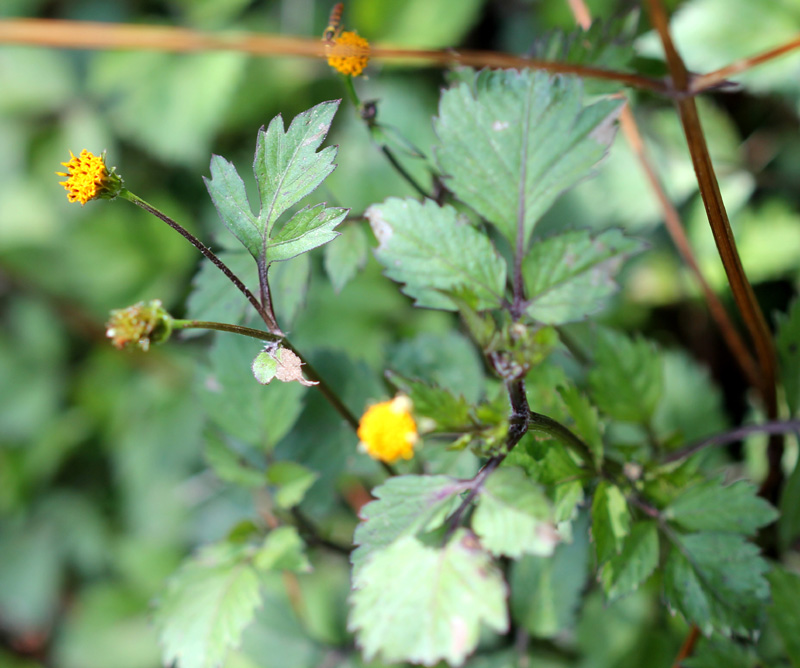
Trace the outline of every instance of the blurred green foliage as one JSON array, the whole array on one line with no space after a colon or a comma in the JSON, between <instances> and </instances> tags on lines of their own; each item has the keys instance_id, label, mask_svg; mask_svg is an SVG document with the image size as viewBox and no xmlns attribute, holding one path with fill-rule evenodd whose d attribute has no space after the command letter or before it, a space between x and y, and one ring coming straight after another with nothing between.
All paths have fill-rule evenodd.
<instances>
[{"instance_id":1,"label":"blurred green foliage","mask_svg":"<svg viewBox=\"0 0 800 668\"><path fill-rule=\"evenodd\" d=\"M218 283L190 246L152 217L124 203L92 202L84 208L68 204L54 173L73 150L105 150L130 187L204 239L218 235L217 214L203 184L212 152L248 165L257 130L279 112L286 117L344 93L324 62L291 58L260 59L233 53L169 54L145 51L108 52L64 51L0 44L0 608L0 667L153 668L162 660L151 616L152 604L188 552L268 515L258 491L230 483L261 475L266 465L291 459L305 467L270 485L310 485L303 509L339 541L349 542L356 521L345 499L358 492L355 476L377 483L380 468L355 449L356 440L319 396L292 385L264 388L253 382L248 366L259 345L222 337L189 338L146 353L118 353L105 342L103 324L110 309L157 297L180 316L194 284L192 310L233 322L244 314L241 295ZM328 141L339 145L338 168L320 191L329 204L353 209L334 250L286 262L274 280L281 322L355 413L391 392L381 377L387 367L478 398L486 386L481 362L447 313L419 310L379 271L358 219L371 203L414 193L375 148L352 108L340 110ZM617 226L648 240L652 249L629 264L605 322L640 327L671 349L661 357L664 400L652 416L652 428L664 440L675 429L690 440L741 420L747 393L660 225L660 210L622 137L618 137L600 173L559 200L535 230L542 238L561 228ZM792 56L746 73L737 92L704 98L701 114L746 268L768 312L783 311L800 278L798 60ZM586 517L579 517L574 542L557 548L555 561L530 554L513 566L510 580L537 590L535 600L512 599L511 608L543 666L669 666L687 626L668 615L651 586L605 607L598 589L589 593L572 636L561 646L547 640L572 627L587 566ZM373 40L424 48L459 46L521 52L546 46L555 28L571 28L572 18L564 2L476 0L432 0L350 0L345 21ZM345 627L347 560L315 553L314 573L298 575L294 595L274 572L264 578L265 599L241 646L224 664L230 668L360 666ZM330 4L321 0L189 0L134 2L4 0L0 16L83 19L318 36L325 24ZM692 70L707 71L790 38L800 24L800 1L687 0L678 7L673 29ZM725 299L728 295L677 120L669 102L634 92L635 112L670 196L680 207L703 270ZM378 99L380 119L430 154L441 71L374 64L359 86L365 99ZM753 665L743 650L702 644L692 666ZM643 19L635 31L632 70L658 55L657 41ZM446 465L471 475L476 464L469 452L431 455L430 469ZM588 3L596 15L609 19L630 3L599 0ZM797 662L795 631L780 628L761 643L785 643ZM542 402L550 415L569 414L556 392L560 377ZM754 472L739 457L715 454L732 475ZM514 665L498 652L471 660L475 668ZM784 546L793 544L800 526L795 513L781 528ZM786 508L797 508L800 466L787 488ZM415 177L428 178L423 164L404 158ZM778 571L774 576L796 590L796 577ZM235 248L220 232L213 248ZM356 259L341 259L346 243ZM348 264L366 264L354 277Z\"/></svg>"}]
</instances>

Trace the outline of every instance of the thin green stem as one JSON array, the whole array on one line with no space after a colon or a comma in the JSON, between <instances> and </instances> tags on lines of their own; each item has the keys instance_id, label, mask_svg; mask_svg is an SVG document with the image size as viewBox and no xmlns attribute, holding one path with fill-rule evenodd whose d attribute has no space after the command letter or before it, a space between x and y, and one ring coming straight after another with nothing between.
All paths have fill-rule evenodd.
<instances>
[{"instance_id":1,"label":"thin green stem","mask_svg":"<svg viewBox=\"0 0 800 668\"><path fill-rule=\"evenodd\" d=\"M398 174L405 180L425 199L431 196L402 165L394 154L392 150L384 140L384 132L382 127L376 120L377 109L374 102L362 103L354 85L352 76L342 75L345 88L348 97L365 123L373 140Z\"/></svg>"},{"instance_id":2,"label":"thin green stem","mask_svg":"<svg viewBox=\"0 0 800 668\"><path fill-rule=\"evenodd\" d=\"M147 202L123 187L118 196L133 203L164 222L186 239L220 270L248 300L265 322L270 330L280 335L280 331L277 325L258 300L225 263L203 243L174 220Z\"/></svg>"},{"instance_id":3,"label":"thin green stem","mask_svg":"<svg viewBox=\"0 0 800 668\"><path fill-rule=\"evenodd\" d=\"M278 342L285 341L284 337L264 331L242 326L211 321L205 321L182 319L174 319L172 323L173 329L204 329L234 333L252 338L270 342Z\"/></svg>"}]
</instances>

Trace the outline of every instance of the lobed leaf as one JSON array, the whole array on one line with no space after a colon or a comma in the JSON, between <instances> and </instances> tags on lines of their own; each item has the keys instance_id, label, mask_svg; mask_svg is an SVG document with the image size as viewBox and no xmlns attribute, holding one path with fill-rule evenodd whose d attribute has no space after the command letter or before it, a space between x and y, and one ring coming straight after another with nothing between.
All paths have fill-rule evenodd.
<instances>
[{"instance_id":1,"label":"lobed leaf","mask_svg":"<svg viewBox=\"0 0 800 668\"><path fill-rule=\"evenodd\" d=\"M558 325L583 319L604 307L606 299L619 289L613 277L617 272L624 258L642 250L642 242L626 237L621 231L611 229L594 236L588 231L578 230L565 233L535 242L523 261L522 268L527 297L526 314L534 320L545 324Z\"/></svg>"},{"instance_id":2,"label":"lobed leaf","mask_svg":"<svg viewBox=\"0 0 800 668\"><path fill-rule=\"evenodd\" d=\"M673 544L666 561L664 572L664 592L669 606L683 615L688 622L696 624L706 635L716 630L727 635L737 634L753 636L759 627L759 621L769 594L769 587L764 577L769 565L759 555L758 547L747 542L743 536L730 533L696 533L670 536Z\"/></svg>"},{"instance_id":3,"label":"lobed leaf","mask_svg":"<svg viewBox=\"0 0 800 668\"><path fill-rule=\"evenodd\" d=\"M451 291L470 293L478 310L497 308L502 304L506 279L506 264L487 237L463 221L459 221L458 214L452 206L440 206L429 199L423 203L410 199L390 198L381 204L372 206L365 212L379 244L375 252L377 258L386 269L385 274L392 279L405 284L403 292L415 299L418 306L457 311L456 305L444 293Z\"/></svg>"},{"instance_id":4,"label":"lobed leaf","mask_svg":"<svg viewBox=\"0 0 800 668\"><path fill-rule=\"evenodd\" d=\"M334 239L339 234L333 229L343 221L347 214L347 209L331 207L326 208L323 204L317 204L303 209L295 214L270 241L266 249L266 263L285 261L325 244Z\"/></svg>"},{"instance_id":5,"label":"lobed leaf","mask_svg":"<svg viewBox=\"0 0 800 668\"><path fill-rule=\"evenodd\" d=\"M518 558L524 554L551 555L560 538L555 529L551 506L546 494L517 467L508 467L497 470L490 475L480 492L477 505L472 521L472 529L481 540L482 545L494 555Z\"/></svg>"},{"instance_id":6,"label":"lobed leaf","mask_svg":"<svg viewBox=\"0 0 800 668\"><path fill-rule=\"evenodd\" d=\"M605 100L583 107L581 82L577 78L548 75L544 72L507 70L479 73L471 86L466 83L456 85L442 93L435 129L440 142L435 151L440 168L447 178L447 185L459 199L496 226L515 248L519 244L526 248L536 223L559 195L587 176L605 154L614 137L614 122L622 107L618 101Z\"/></svg>"},{"instance_id":7,"label":"lobed leaf","mask_svg":"<svg viewBox=\"0 0 800 668\"><path fill-rule=\"evenodd\" d=\"M404 536L385 549L378 551L354 576L351 614L347 628L357 633L357 640L368 661L379 655L386 662L408 661L430 666L443 659L451 665L460 665L477 645L481 623L498 632L505 632L509 626L505 601L506 587L501 574L471 534L464 529L457 531L444 548L428 547L412 536Z\"/></svg>"}]
</instances>

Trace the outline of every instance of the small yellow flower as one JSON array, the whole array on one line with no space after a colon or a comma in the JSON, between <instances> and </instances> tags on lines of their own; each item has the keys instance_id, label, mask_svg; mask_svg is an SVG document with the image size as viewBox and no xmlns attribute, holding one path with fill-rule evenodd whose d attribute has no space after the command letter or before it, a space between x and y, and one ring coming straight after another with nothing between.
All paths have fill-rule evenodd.
<instances>
[{"instance_id":1,"label":"small yellow flower","mask_svg":"<svg viewBox=\"0 0 800 668\"><path fill-rule=\"evenodd\" d=\"M363 448L372 458L391 464L400 459L412 459L414 452L414 447L418 441L417 428L411 414L412 403L407 397L401 395L392 400L373 405L362 416L357 433Z\"/></svg>"},{"instance_id":2,"label":"small yellow flower","mask_svg":"<svg viewBox=\"0 0 800 668\"><path fill-rule=\"evenodd\" d=\"M105 155L97 156L84 149L77 158L71 151L71 161L60 163L67 168L67 172L55 172L60 176L67 177L65 181L59 183L68 191L68 198L70 202L80 202L82 206L88 201L98 198L115 198L121 188L122 182L119 176L115 174L113 169L109 171L105 163Z\"/></svg>"},{"instance_id":3,"label":"small yellow flower","mask_svg":"<svg viewBox=\"0 0 800 668\"><path fill-rule=\"evenodd\" d=\"M112 311L107 326L106 335L118 349L134 346L138 346L142 351L147 351L151 343L160 343L169 338L172 328L172 318L163 307L160 300L153 300L147 303L140 302L126 308Z\"/></svg>"},{"instance_id":4,"label":"small yellow flower","mask_svg":"<svg viewBox=\"0 0 800 668\"><path fill-rule=\"evenodd\" d=\"M368 41L354 32L344 31L333 39L328 48L328 64L342 74L353 76L359 76L367 66L369 59L370 47Z\"/></svg>"}]
</instances>

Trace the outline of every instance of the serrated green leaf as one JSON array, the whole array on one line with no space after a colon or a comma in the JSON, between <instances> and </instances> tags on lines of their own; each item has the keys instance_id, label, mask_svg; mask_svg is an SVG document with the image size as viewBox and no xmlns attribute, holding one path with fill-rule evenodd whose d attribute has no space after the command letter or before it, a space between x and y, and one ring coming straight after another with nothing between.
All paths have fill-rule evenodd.
<instances>
[{"instance_id":1,"label":"serrated green leaf","mask_svg":"<svg viewBox=\"0 0 800 668\"><path fill-rule=\"evenodd\" d=\"M592 504L592 536L595 543L597 558L597 564L601 565L621 552L626 538L630 531L631 518L625 497L618 486L603 480L597 485Z\"/></svg>"},{"instance_id":2,"label":"serrated green leaf","mask_svg":"<svg viewBox=\"0 0 800 668\"><path fill-rule=\"evenodd\" d=\"M619 102L606 100L583 108L580 79L568 77L550 77L544 72L507 70L480 73L473 85L459 84L442 93L435 128L440 144L435 150L437 159L449 187L457 197L498 228L513 246L517 246L517 226L522 225L521 244L526 248L536 222L560 194L588 175L604 155L614 136L614 121L621 108Z\"/></svg>"},{"instance_id":3,"label":"serrated green leaf","mask_svg":"<svg viewBox=\"0 0 800 668\"><path fill-rule=\"evenodd\" d=\"M386 268L385 274L392 279L405 284L403 292L414 298L418 306L457 311L456 305L444 293L450 291L469 292L475 301L477 309L492 309L501 305L505 291L506 264L487 237L464 221L459 221L456 209L449 205L441 206L428 199L423 203L410 199L389 198L384 203L372 206L365 212L379 244L375 252L377 258Z\"/></svg>"},{"instance_id":4,"label":"serrated green leaf","mask_svg":"<svg viewBox=\"0 0 800 668\"><path fill-rule=\"evenodd\" d=\"M671 536L673 545L668 555L664 571L664 590L667 601L671 608L680 612L688 622L695 623L706 635L716 630L726 635L737 634L754 636L770 590L763 574L769 569L767 563L760 557L758 547L747 542L742 535L727 533L699 533Z\"/></svg>"},{"instance_id":5,"label":"serrated green leaf","mask_svg":"<svg viewBox=\"0 0 800 668\"><path fill-rule=\"evenodd\" d=\"M800 576L779 568L775 568L766 576L771 585L772 599L772 604L768 609L769 616L783 640L787 654L795 668L800 667Z\"/></svg>"},{"instance_id":6,"label":"serrated green leaf","mask_svg":"<svg viewBox=\"0 0 800 668\"><path fill-rule=\"evenodd\" d=\"M573 543L560 543L551 557L527 555L512 564L510 579L511 590L510 605L513 618L533 636L540 638L550 638L572 627L575 621L575 617L588 576L589 559L587 522L580 520Z\"/></svg>"},{"instance_id":7,"label":"serrated green leaf","mask_svg":"<svg viewBox=\"0 0 800 668\"><path fill-rule=\"evenodd\" d=\"M579 481L574 481L557 485L553 494L554 520L558 525L568 522L575 516L579 505L583 502L584 496L583 484ZM563 527L559 526L559 531L563 533Z\"/></svg>"},{"instance_id":8,"label":"serrated green leaf","mask_svg":"<svg viewBox=\"0 0 800 668\"><path fill-rule=\"evenodd\" d=\"M477 505L472 521L472 528L483 544L494 556L506 556L517 559L524 554L550 556L559 540L553 521L550 503L543 491L517 467L501 468L490 475L480 492Z\"/></svg>"},{"instance_id":9,"label":"serrated green leaf","mask_svg":"<svg viewBox=\"0 0 800 668\"><path fill-rule=\"evenodd\" d=\"M375 553L371 559L354 577L354 591L348 627L357 633L357 642L362 647L367 660L377 656L388 662L406 661L431 665L442 659L453 665L460 665L477 646L481 623L498 632L506 632L508 620L505 602L506 588L502 576L471 534L459 529L444 548L438 549L424 545L412 536L402 537L388 547Z\"/></svg>"},{"instance_id":10,"label":"serrated green leaf","mask_svg":"<svg viewBox=\"0 0 800 668\"><path fill-rule=\"evenodd\" d=\"M800 409L800 300L795 300L790 307L787 314L776 317L777 329L775 341L780 365L780 374L786 395L786 399L792 414L797 414Z\"/></svg>"},{"instance_id":11,"label":"serrated green leaf","mask_svg":"<svg viewBox=\"0 0 800 668\"><path fill-rule=\"evenodd\" d=\"M325 246L323 265L326 273L331 281L335 292L339 293L345 286L367 262L368 256L368 245L367 236L362 225L350 224L340 231L338 240Z\"/></svg>"},{"instance_id":12,"label":"serrated green leaf","mask_svg":"<svg viewBox=\"0 0 800 668\"><path fill-rule=\"evenodd\" d=\"M765 500L757 496L757 486L745 481L738 481L726 486L721 478L705 481L686 489L663 510L663 517L690 531L713 531L752 534L759 528L773 522L778 516L777 511Z\"/></svg>"},{"instance_id":13,"label":"serrated green leaf","mask_svg":"<svg viewBox=\"0 0 800 668\"><path fill-rule=\"evenodd\" d=\"M339 225L348 213L347 209L331 207L325 208L323 204L317 204L303 209L295 214L280 230L271 240L266 250L266 263L288 260L308 251L327 243L339 235L333 229Z\"/></svg>"},{"instance_id":14,"label":"serrated green leaf","mask_svg":"<svg viewBox=\"0 0 800 668\"><path fill-rule=\"evenodd\" d=\"M611 417L623 421L638 423L647 423L655 409L662 392L662 368L661 359L656 349L648 342L640 338L630 338L619 332L607 329L598 329L596 334L595 365L589 373L589 382L593 400L599 409Z\"/></svg>"},{"instance_id":15,"label":"serrated green leaf","mask_svg":"<svg viewBox=\"0 0 800 668\"><path fill-rule=\"evenodd\" d=\"M390 382L409 396L413 404L415 415L433 420L436 424L435 431L456 432L468 429L473 423L470 416L471 408L468 402L463 396L455 394L444 388L429 384L419 380L405 378L399 374L388 372L387 377Z\"/></svg>"},{"instance_id":16,"label":"serrated green leaf","mask_svg":"<svg viewBox=\"0 0 800 668\"><path fill-rule=\"evenodd\" d=\"M253 554L253 564L255 568L263 571L272 570L283 570L301 573L310 572L311 565L305 553L305 545L298 533L296 528L292 526L282 526L270 531L261 547Z\"/></svg>"},{"instance_id":17,"label":"serrated green leaf","mask_svg":"<svg viewBox=\"0 0 800 668\"><path fill-rule=\"evenodd\" d=\"M597 410L579 390L575 385L560 385L558 392L562 398L574 422L573 428L576 433L588 446L594 456L595 463L599 464L603 458L603 446L600 421L598 415Z\"/></svg>"},{"instance_id":18,"label":"serrated green leaf","mask_svg":"<svg viewBox=\"0 0 800 668\"><path fill-rule=\"evenodd\" d=\"M258 577L248 561L236 558L224 550L207 550L200 555L187 561L169 582L155 615L155 622L160 632L164 664L169 665L175 662L182 668L211 668L221 664L227 651L238 644L245 627L250 623L261 600Z\"/></svg>"},{"instance_id":19,"label":"serrated green leaf","mask_svg":"<svg viewBox=\"0 0 800 668\"><path fill-rule=\"evenodd\" d=\"M216 155L211 164L211 179L205 179L209 193L224 223L245 246L260 266L290 259L330 241L337 236L333 229L345 217L347 210L314 205L301 210L282 226L277 235L273 234L275 224L284 213L318 187L335 167L333 161L337 148L332 146L316 152L328 132L339 101L328 101L297 115L286 132L281 115L274 117L268 128L259 131L253 168L259 193L259 214L255 216L247 198L244 184L233 165Z\"/></svg>"},{"instance_id":20,"label":"serrated green leaf","mask_svg":"<svg viewBox=\"0 0 800 668\"><path fill-rule=\"evenodd\" d=\"M466 484L447 476L429 476L408 475L392 477L372 492L376 499L363 507L359 514L362 520L355 531L353 541L358 547L350 556L356 574L371 554L388 546L399 538L435 528L440 524L454 497L465 489Z\"/></svg>"},{"instance_id":21,"label":"serrated green leaf","mask_svg":"<svg viewBox=\"0 0 800 668\"><path fill-rule=\"evenodd\" d=\"M610 559L604 564L600 573L600 580L608 600L612 601L633 592L651 575L658 565L659 553L658 531L655 522L636 522L625 540L621 552Z\"/></svg>"},{"instance_id":22,"label":"serrated green leaf","mask_svg":"<svg viewBox=\"0 0 800 668\"><path fill-rule=\"evenodd\" d=\"M256 218L253 214L248 200L244 183L233 164L229 162L220 156L214 155L211 160L210 167L211 179L204 178L207 188L222 221L251 254L254 258L258 259L262 244L262 231Z\"/></svg>"},{"instance_id":23,"label":"serrated green leaf","mask_svg":"<svg viewBox=\"0 0 800 668\"><path fill-rule=\"evenodd\" d=\"M289 509L299 504L308 490L319 477L319 474L297 463L290 461L281 461L270 465L266 477L270 484L277 487L274 497L275 502L280 508Z\"/></svg>"},{"instance_id":24,"label":"serrated green leaf","mask_svg":"<svg viewBox=\"0 0 800 668\"><path fill-rule=\"evenodd\" d=\"M259 190L261 209L258 219L265 236L270 237L273 226L283 212L317 188L334 169L333 160L337 150L335 146L330 146L317 153L318 148L326 137L340 101L335 100L321 103L297 115L285 131L281 114L272 119L266 131L259 132L253 168Z\"/></svg>"},{"instance_id":25,"label":"serrated green leaf","mask_svg":"<svg viewBox=\"0 0 800 668\"><path fill-rule=\"evenodd\" d=\"M526 290L526 314L534 320L545 324L558 325L583 319L604 307L606 299L619 289L613 277L617 272L624 258L642 250L643 243L627 237L621 231L611 229L594 236L589 231L575 230L535 242L523 261L522 269Z\"/></svg>"},{"instance_id":26,"label":"serrated green leaf","mask_svg":"<svg viewBox=\"0 0 800 668\"><path fill-rule=\"evenodd\" d=\"M240 456L235 453L217 434L207 433L206 438L205 459L216 475L223 481L249 488L263 487L266 482L266 477L263 471L259 471L250 465Z\"/></svg>"}]
</instances>

